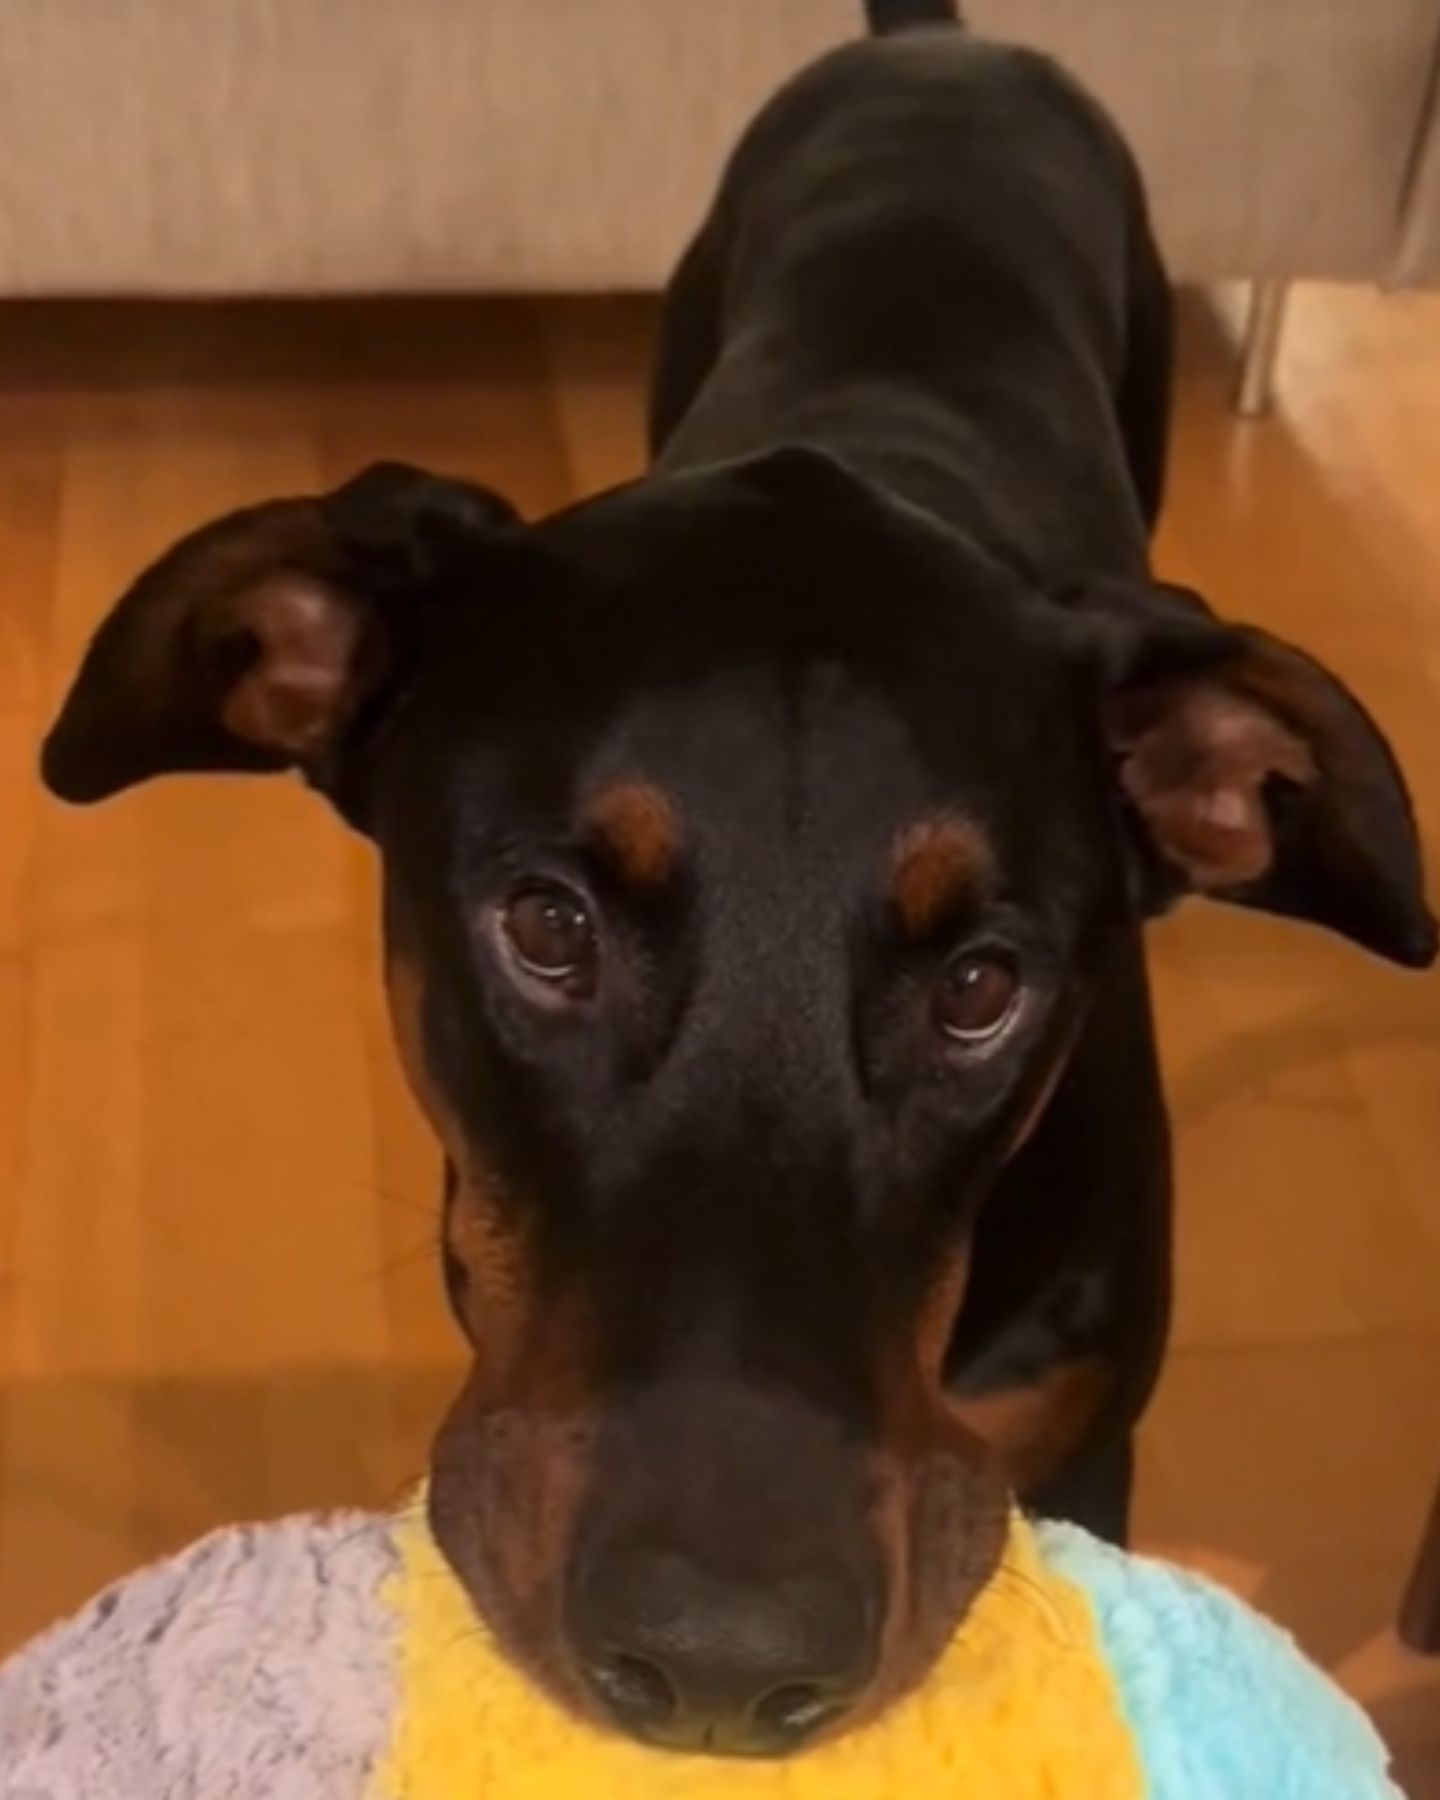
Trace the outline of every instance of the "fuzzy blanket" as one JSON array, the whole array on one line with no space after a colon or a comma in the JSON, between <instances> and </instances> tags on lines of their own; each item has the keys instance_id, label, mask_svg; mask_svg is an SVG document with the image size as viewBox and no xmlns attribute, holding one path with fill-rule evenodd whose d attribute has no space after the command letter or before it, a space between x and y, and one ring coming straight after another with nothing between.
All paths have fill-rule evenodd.
<instances>
[{"instance_id":1,"label":"fuzzy blanket","mask_svg":"<svg viewBox=\"0 0 1440 1800\"><path fill-rule=\"evenodd\" d=\"M0 1795L5 1800L615 1800L868 1800L950 1795L986 1800L1396 1800L1381 1747L1363 1716L1302 1658L1288 1638L1211 1584L1141 1558L1124 1556L1067 1527L1015 1525L1003 1575L988 1587L926 1687L875 1725L783 1763L738 1764L649 1752L565 1719L496 1654L415 1510L396 1519L350 1515L232 1528L120 1584L0 1668Z\"/></svg>"}]
</instances>

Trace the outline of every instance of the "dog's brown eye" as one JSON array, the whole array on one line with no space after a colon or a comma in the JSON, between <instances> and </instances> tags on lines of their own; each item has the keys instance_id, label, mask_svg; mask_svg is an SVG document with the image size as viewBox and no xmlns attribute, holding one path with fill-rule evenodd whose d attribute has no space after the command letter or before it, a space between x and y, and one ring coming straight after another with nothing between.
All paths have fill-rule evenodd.
<instances>
[{"instance_id":1,"label":"dog's brown eye","mask_svg":"<svg viewBox=\"0 0 1440 1800\"><path fill-rule=\"evenodd\" d=\"M1019 1003L1021 989L1019 973L1014 960L1003 952L974 952L957 957L946 969L936 1000L936 1024L946 1036L962 1044L979 1045L996 1035L1011 1019Z\"/></svg>"},{"instance_id":2,"label":"dog's brown eye","mask_svg":"<svg viewBox=\"0 0 1440 1800\"><path fill-rule=\"evenodd\" d=\"M504 934L514 957L525 973L582 998L594 990L597 955L595 930L586 905L579 895L557 886L527 888L510 898L502 917Z\"/></svg>"}]
</instances>

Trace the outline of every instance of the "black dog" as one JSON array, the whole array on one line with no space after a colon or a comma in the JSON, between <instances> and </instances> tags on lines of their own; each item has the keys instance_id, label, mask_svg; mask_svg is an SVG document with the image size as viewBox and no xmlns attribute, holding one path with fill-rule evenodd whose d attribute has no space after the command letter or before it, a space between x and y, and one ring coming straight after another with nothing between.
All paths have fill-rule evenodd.
<instances>
[{"instance_id":1,"label":"black dog","mask_svg":"<svg viewBox=\"0 0 1440 1800\"><path fill-rule=\"evenodd\" d=\"M1189 890L1323 923L1406 965L1428 963L1435 947L1406 789L1379 732L1337 681L1299 652L1148 578L1146 538L1161 498L1169 367L1168 299L1134 169L1112 125L1048 60L936 27L851 45L800 75L748 132L668 297L654 400L655 467L633 485L528 525L492 492L384 466L326 497L279 500L206 526L145 573L102 627L45 750L46 778L67 799L91 800L163 771L300 768L382 851L392 1009L406 1066L448 1156L445 1269L475 1361L434 1453L430 1508L443 1548L501 1641L564 1701L658 1742L773 1754L872 1714L922 1675L998 1557L1009 1482L1033 1505L1124 1536L1132 1429L1154 1382L1167 1324L1168 1150L1141 947L1142 920ZM942 8L875 3L880 25Z\"/></svg>"}]
</instances>

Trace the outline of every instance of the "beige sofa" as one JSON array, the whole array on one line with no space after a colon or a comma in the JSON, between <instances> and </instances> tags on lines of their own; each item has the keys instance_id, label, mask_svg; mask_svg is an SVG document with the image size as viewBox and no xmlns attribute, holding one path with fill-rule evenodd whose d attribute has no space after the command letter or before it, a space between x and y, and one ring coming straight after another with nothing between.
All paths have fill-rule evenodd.
<instances>
[{"instance_id":1,"label":"beige sofa","mask_svg":"<svg viewBox=\"0 0 1440 1800\"><path fill-rule=\"evenodd\" d=\"M0 294L301 294L417 290L584 290L650 287L660 282L704 201L726 147L753 106L803 59L856 30L860 0L0 0ZM970 0L976 28L1052 48L1108 100L1129 131L1149 175L1161 234L1178 277L1429 279L1440 266L1433 220L1439 175L1428 112L1440 29L1440 0Z\"/></svg>"}]
</instances>

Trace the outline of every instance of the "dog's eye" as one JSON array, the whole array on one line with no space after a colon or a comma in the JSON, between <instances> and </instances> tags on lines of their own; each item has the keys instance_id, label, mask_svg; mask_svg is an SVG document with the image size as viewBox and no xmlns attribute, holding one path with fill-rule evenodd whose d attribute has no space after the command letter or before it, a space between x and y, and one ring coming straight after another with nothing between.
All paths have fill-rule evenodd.
<instances>
[{"instance_id":1,"label":"dog's eye","mask_svg":"<svg viewBox=\"0 0 1440 1800\"><path fill-rule=\"evenodd\" d=\"M935 1000L935 1020L941 1032L955 1042L973 1047L994 1038L1013 1018L1021 998L1020 974L1014 959L1006 951L988 950L963 953L948 964Z\"/></svg>"},{"instance_id":2,"label":"dog's eye","mask_svg":"<svg viewBox=\"0 0 1440 1800\"><path fill-rule=\"evenodd\" d=\"M586 998L594 991L598 961L596 932L586 904L578 894L557 884L529 886L510 897L503 910L501 922L505 942L516 963L526 975L560 989L573 998Z\"/></svg>"}]
</instances>

